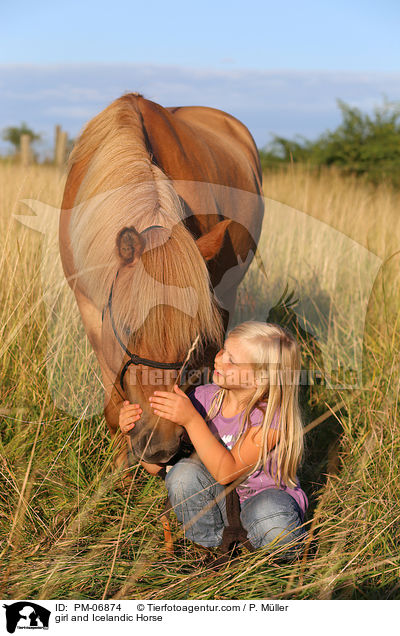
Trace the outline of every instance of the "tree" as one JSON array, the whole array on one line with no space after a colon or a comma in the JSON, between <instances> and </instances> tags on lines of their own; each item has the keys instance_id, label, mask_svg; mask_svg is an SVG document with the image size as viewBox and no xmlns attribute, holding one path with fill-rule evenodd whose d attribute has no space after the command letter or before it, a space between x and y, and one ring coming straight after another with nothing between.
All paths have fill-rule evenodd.
<instances>
[{"instance_id":1,"label":"tree","mask_svg":"<svg viewBox=\"0 0 400 636\"><path fill-rule=\"evenodd\" d=\"M8 127L3 130L2 139L9 142L14 146L16 154L20 149L21 139L21 135L26 134L30 136L32 142L40 140L41 135L35 133L29 128L25 122L22 122L19 127Z\"/></svg>"},{"instance_id":2,"label":"tree","mask_svg":"<svg viewBox=\"0 0 400 636\"><path fill-rule=\"evenodd\" d=\"M365 176L374 183L387 179L395 185L400 186L400 102L391 102L385 99L383 105L375 108L372 116L363 113L357 108L349 106L341 100L337 100L342 116L342 123L333 131L327 131L313 141L298 136L297 141L275 136L269 148L260 152L261 160L265 167L291 162L301 162L314 166L335 165L347 172Z\"/></svg>"}]
</instances>

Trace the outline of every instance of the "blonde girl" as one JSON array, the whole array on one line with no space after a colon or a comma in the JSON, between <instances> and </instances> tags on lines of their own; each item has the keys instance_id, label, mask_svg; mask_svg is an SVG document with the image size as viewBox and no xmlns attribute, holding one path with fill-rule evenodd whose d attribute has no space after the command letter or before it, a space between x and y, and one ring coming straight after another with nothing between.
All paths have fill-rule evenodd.
<instances>
[{"instance_id":1,"label":"blonde girl","mask_svg":"<svg viewBox=\"0 0 400 636\"><path fill-rule=\"evenodd\" d=\"M298 344L290 333L279 325L250 321L239 325L229 332L222 350L216 355L212 383L198 387L188 396L175 385L173 392L157 391L150 397L150 404L156 414L184 427L196 451L196 455L181 460L167 472L166 483L170 500L178 519L187 526L186 537L197 543L209 547L221 545L223 528L227 523L223 486L236 480L241 482L237 487L241 509L241 521L254 548L270 545L271 549L289 544L287 554L291 555L293 545L304 538L305 532L302 526L308 502L296 475L303 451L303 427L298 401L298 389L300 373L300 357ZM141 409L125 402L120 415L120 428L126 435L140 416ZM160 466L146 464L148 472L156 473Z\"/></svg>"}]
</instances>

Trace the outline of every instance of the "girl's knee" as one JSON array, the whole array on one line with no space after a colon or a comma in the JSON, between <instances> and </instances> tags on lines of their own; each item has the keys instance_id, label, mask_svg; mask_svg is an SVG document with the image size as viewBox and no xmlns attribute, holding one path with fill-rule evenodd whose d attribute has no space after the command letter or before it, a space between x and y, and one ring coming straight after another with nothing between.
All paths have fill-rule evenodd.
<instances>
[{"instance_id":1,"label":"girl's knee","mask_svg":"<svg viewBox=\"0 0 400 636\"><path fill-rule=\"evenodd\" d=\"M271 489L270 492L263 492L253 497L253 501L249 500L242 510L242 523L247 531L249 539L254 548L260 548L269 545L272 550L287 544L299 545L304 539L306 534L302 523L302 514L296 501L289 495L283 491Z\"/></svg>"},{"instance_id":2,"label":"girl's knee","mask_svg":"<svg viewBox=\"0 0 400 636\"><path fill-rule=\"evenodd\" d=\"M210 488L214 484L211 476L201 463L189 459L185 459L180 461L171 468L166 475L165 482L170 498L172 497L185 495L186 496L199 493Z\"/></svg>"},{"instance_id":3,"label":"girl's knee","mask_svg":"<svg viewBox=\"0 0 400 636\"><path fill-rule=\"evenodd\" d=\"M198 468L193 464L180 461L171 468L166 475L165 480L165 484L170 494L176 491L177 488L182 489L189 489L198 482Z\"/></svg>"},{"instance_id":4,"label":"girl's knee","mask_svg":"<svg viewBox=\"0 0 400 636\"><path fill-rule=\"evenodd\" d=\"M268 545L272 550L287 544L299 545L305 539L305 532L299 517L294 517L289 514L280 514L274 516L256 520L248 530L248 537L254 548L260 548Z\"/></svg>"}]
</instances>

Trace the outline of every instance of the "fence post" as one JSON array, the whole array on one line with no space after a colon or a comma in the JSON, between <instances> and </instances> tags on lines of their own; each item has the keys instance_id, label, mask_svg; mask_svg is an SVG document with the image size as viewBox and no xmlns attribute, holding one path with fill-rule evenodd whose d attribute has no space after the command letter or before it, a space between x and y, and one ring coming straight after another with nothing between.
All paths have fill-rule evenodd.
<instances>
[{"instance_id":1,"label":"fence post","mask_svg":"<svg viewBox=\"0 0 400 636\"><path fill-rule=\"evenodd\" d=\"M30 145L31 141L31 138L29 134L22 134L20 138L20 155L21 163L24 167L30 164L32 159L32 154Z\"/></svg>"},{"instance_id":2,"label":"fence post","mask_svg":"<svg viewBox=\"0 0 400 636\"><path fill-rule=\"evenodd\" d=\"M55 126L54 137L54 163L57 163L58 150L60 133L61 133L61 125L57 125Z\"/></svg>"},{"instance_id":3,"label":"fence post","mask_svg":"<svg viewBox=\"0 0 400 636\"><path fill-rule=\"evenodd\" d=\"M66 157L67 141L67 132L64 131L60 131L58 139L58 143L56 149L56 153L55 162L58 167L62 167L64 165Z\"/></svg>"}]
</instances>

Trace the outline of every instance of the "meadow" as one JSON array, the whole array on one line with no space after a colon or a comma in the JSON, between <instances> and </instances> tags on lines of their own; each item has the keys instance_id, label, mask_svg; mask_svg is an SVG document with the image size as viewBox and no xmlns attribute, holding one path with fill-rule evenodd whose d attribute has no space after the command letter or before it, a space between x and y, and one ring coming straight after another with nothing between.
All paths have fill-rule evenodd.
<instances>
[{"instance_id":1,"label":"meadow","mask_svg":"<svg viewBox=\"0 0 400 636\"><path fill-rule=\"evenodd\" d=\"M160 520L166 492L163 482L134 465L132 485L127 491L112 464L117 448L110 438L101 409L102 397L100 373L60 268L57 245L57 218L66 175L52 166L21 167L5 163L0 165L0 316L0 352L1 502L0 509L1 599L132 599L400 599L400 498L399 363L400 193L387 184L375 185L328 168L316 172L296 164L264 174L266 211L259 249L267 274L266 278L255 259L239 289L235 321L273 318L279 315L279 300L292 292L304 331L314 333L320 345L317 358L307 340L303 347L303 365L318 370L322 380L302 389L302 405L306 429L306 452L299 476L310 502L306 523L309 533L304 553L288 565L277 560L278 548L242 554L229 568L215 573L183 534L172 515L175 555L166 554ZM352 371L346 380L328 384L324 378L325 369ZM25 218L37 212L37 220Z\"/></svg>"}]
</instances>

